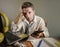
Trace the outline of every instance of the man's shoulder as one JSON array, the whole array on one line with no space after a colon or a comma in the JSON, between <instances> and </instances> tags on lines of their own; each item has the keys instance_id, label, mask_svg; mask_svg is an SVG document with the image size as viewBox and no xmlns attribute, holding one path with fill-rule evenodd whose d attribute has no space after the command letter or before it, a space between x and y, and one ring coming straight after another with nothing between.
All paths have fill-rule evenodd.
<instances>
[{"instance_id":1,"label":"man's shoulder","mask_svg":"<svg viewBox=\"0 0 60 47\"><path fill-rule=\"evenodd\" d=\"M37 15L35 15L35 18L38 19L43 19L43 18Z\"/></svg>"}]
</instances>

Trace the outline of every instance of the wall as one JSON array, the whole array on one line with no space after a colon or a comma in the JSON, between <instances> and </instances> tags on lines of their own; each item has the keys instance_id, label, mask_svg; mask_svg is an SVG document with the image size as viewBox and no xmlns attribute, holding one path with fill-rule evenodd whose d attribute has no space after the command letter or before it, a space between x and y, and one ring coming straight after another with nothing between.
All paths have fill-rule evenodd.
<instances>
[{"instance_id":1,"label":"wall","mask_svg":"<svg viewBox=\"0 0 60 47\"><path fill-rule=\"evenodd\" d=\"M5 12L7 15L10 21L10 22L16 18L19 12L19 9L21 5L24 1L29 1L33 3L35 7L36 13L38 15L44 18L45 19L47 19L48 23L48 27L50 35L50 36L55 37L60 37L59 34L60 36L60 24L59 26L60 22L59 19L60 21L60 15L59 17L60 13L60 0L0 0L0 10Z\"/></svg>"}]
</instances>

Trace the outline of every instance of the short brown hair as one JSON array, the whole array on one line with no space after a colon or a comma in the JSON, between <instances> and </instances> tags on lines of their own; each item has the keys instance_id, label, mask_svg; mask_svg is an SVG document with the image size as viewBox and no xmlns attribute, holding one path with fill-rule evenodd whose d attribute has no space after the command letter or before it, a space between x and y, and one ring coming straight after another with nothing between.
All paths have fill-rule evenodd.
<instances>
[{"instance_id":1,"label":"short brown hair","mask_svg":"<svg viewBox=\"0 0 60 47\"><path fill-rule=\"evenodd\" d=\"M34 7L32 3L30 2L24 2L22 5L22 9L25 8L30 7L34 9Z\"/></svg>"}]
</instances>

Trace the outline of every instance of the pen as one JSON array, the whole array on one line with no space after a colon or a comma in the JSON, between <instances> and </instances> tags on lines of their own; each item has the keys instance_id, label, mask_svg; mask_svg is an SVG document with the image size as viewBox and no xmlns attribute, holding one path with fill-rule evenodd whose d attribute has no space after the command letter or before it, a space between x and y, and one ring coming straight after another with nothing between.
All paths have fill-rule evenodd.
<instances>
[{"instance_id":1,"label":"pen","mask_svg":"<svg viewBox=\"0 0 60 47\"><path fill-rule=\"evenodd\" d=\"M42 40L40 40L38 46L36 47L40 47L42 42Z\"/></svg>"}]
</instances>

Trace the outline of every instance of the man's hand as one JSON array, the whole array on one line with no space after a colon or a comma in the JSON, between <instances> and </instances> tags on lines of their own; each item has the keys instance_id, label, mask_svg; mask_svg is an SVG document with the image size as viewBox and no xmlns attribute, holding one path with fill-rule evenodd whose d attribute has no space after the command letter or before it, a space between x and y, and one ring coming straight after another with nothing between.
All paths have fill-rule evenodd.
<instances>
[{"instance_id":1,"label":"man's hand","mask_svg":"<svg viewBox=\"0 0 60 47\"><path fill-rule=\"evenodd\" d=\"M37 38L41 38L44 37L44 33L42 31L40 34L39 32Z\"/></svg>"},{"instance_id":2,"label":"man's hand","mask_svg":"<svg viewBox=\"0 0 60 47\"><path fill-rule=\"evenodd\" d=\"M44 35L43 31L40 32L36 31L32 34L30 35L35 38L40 38L44 37Z\"/></svg>"}]
</instances>

